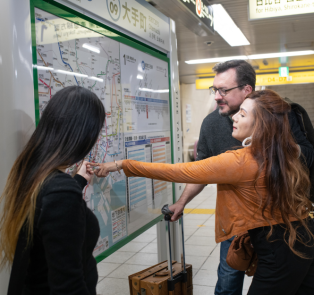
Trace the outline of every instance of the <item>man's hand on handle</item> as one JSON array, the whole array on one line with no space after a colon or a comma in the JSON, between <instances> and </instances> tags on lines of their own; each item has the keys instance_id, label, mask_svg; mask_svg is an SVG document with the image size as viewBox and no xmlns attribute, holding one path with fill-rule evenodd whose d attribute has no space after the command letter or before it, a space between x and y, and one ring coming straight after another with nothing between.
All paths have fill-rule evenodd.
<instances>
[{"instance_id":1,"label":"man's hand on handle","mask_svg":"<svg viewBox=\"0 0 314 295\"><path fill-rule=\"evenodd\" d=\"M174 204L170 206L169 205L169 210L173 212L174 212L174 213L171 218L171 221L177 221L181 216L184 210L184 205L178 202Z\"/></svg>"}]
</instances>

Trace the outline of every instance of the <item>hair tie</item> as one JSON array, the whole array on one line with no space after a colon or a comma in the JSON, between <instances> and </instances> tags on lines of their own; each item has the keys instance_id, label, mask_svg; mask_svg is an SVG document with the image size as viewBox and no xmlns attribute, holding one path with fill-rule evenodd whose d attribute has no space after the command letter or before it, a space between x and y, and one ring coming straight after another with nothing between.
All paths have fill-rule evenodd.
<instances>
[{"instance_id":1,"label":"hair tie","mask_svg":"<svg viewBox=\"0 0 314 295\"><path fill-rule=\"evenodd\" d=\"M245 138L242 143L242 145L243 147L247 147L251 145L252 141L252 137L251 136L246 138ZM248 140L251 140L249 144L246 144L247 139Z\"/></svg>"}]
</instances>

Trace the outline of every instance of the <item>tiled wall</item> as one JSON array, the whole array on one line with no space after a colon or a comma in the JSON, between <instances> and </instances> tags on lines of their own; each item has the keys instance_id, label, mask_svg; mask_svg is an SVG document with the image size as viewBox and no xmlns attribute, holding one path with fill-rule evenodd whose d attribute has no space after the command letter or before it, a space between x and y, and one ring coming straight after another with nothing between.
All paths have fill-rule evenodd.
<instances>
[{"instance_id":1,"label":"tiled wall","mask_svg":"<svg viewBox=\"0 0 314 295\"><path fill-rule=\"evenodd\" d=\"M294 102L295 102L301 105L307 112L311 120L313 125L314 125L314 83L309 83L311 84L302 84L288 85L284 85L267 87L265 88L273 90L277 92L283 97L287 97Z\"/></svg>"}]
</instances>

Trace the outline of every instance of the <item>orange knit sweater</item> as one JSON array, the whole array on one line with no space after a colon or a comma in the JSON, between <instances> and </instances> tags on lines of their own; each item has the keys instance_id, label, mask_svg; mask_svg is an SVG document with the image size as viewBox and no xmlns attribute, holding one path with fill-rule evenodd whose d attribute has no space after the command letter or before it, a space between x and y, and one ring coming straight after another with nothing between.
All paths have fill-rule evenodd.
<instances>
[{"instance_id":1,"label":"orange knit sweater","mask_svg":"<svg viewBox=\"0 0 314 295\"><path fill-rule=\"evenodd\" d=\"M139 162L132 160L124 160L122 166L127 177L137 176L173 182L201 184L217 184L217 195L215 221L215 234L217 243L221 242L250 229L269 225L267 221L262 217L262 204L266 197L265 176L264 172L258 178L255 189L254 184L258 171L258 167L257 163L250 152L250 147L233 151L229 151L220 155L196 162L172 164ZM272 224L278 224L270 215L270 208L265 210L265 214ZM279 209L276 214L281 221ZM295 218L290 218L291 221L295 221Z\"/></svg>"}]
</instances>

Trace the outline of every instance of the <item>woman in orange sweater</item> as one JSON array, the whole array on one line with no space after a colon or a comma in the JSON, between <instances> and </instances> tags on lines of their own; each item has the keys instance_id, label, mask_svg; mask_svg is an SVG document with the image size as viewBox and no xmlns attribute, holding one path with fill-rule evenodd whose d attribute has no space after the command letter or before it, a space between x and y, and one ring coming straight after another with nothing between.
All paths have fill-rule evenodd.
<instances>
[{"instance_id":1,"label":"woman in orange sweater","mask_svg":"<svg viewBox=\"0 0 314 295\"><path fill-rule=\"evenodd\" d=\"M200 161L190 163L178 164L148 163L129 160L100 164L99 170L95 174L99 176L107 176L109 172L113 172L122 168L128 177L138 176L174 182L206 184L217 183L217 195L215 228L216 242L221 242L248 230L259 260L256 272L248 294L252 295L265 294L299 294L314 294L314 223L309 216L309 210L312 205L308 198L310 185L307 168L300 161L300 151L291 134L287 115L290 110L290 105L281 99L279 95L270 90L250 93L242 104L238 113L233 116L233 137L243 142L244 148L228 152ZM174 213L172 220L177 220L179 215L183 212L185 205L191 200L182 198L173 205L169 207Z\"/></svg>"}]
</instances>

